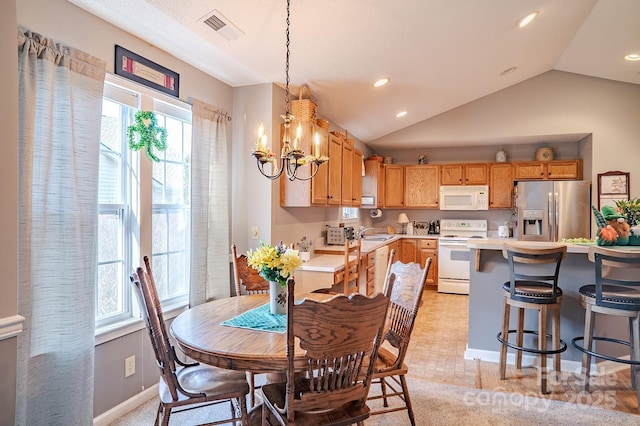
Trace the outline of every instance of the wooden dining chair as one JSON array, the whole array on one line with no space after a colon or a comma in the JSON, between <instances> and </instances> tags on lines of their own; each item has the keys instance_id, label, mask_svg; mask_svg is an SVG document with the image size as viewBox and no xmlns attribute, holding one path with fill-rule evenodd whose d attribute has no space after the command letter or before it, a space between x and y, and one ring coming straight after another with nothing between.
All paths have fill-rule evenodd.
<instances>
[{"instance_id":1,"label":"wooden dining chair","mask_svg":"<svg viewBox=\"0 0 640 426\"><path fill-rule=\"evenodd\" d=\"M361 239L358 239L354 242L348 239L345 244L343 292L345 294L350 294L359 292L359 283L361 259Z\"/></svg>"},{"instance_id":2,"label":"wooden dining chair","mask_svg":"<svg viewBox=\"0 0 640 426\"><path fill-rule=\"evenodd\" d=\"M287 361L286 382L263 385L262 390L264 401L262 409L263 424L269 424L269 419L274 418L280 425L346 425L355 423L362 425L364 420L369 417L369 409L366 403L374 364L365 362L366 358L374 359L381 339L389 300L388 296L381 293L368 297L361 294L335 295L324 301L305 299L300 302L294 300L294 279L288 279L287 347ZM305 354L305 363L295 364L296 339L299 339L299 347ZM389 290L393 289L394 276L389 279Z\"/></svg>"},{"instance_id":3,"label":"wooden dining chair","mask_svg":"<svg viewBox=\"0 0 640 426\"><path fill-rule=\"evenodd\" d=\"M399 261L392 264L386 274L395 276L395 283L391 294L391 298L386 320L384 341L378 352L372 378L372 385L380 384L380 394L369 395L368 400L383 399L383 405L384 409L372 411L370 415L377 415L402 410L407 410L411 425L416 425L405 376L408 372L408 368L404 361L419 308L422 304L422 296L432 259L428 258L423 269L418 263L411 263L405 264ZM403 405L389 409L388 398L397 397L402 401Z\"/></svg>"},{"instance_id":4,"label":"wooden dining chair","mask_svg":"<svg viewBox=\"0 0 640 426\"><path fill-rule=\"evenodd\" d=\"M269 294L269 282L259 275L258 271L248 265L248 261L247 256L243 254L239 255L237 253L236 244L231 245L234 273L234 279L236 294L236 296L250 294Z\"/></svg>"},{"instance_id":5,"label":"wooden dining chair","mask_svg":"<svg viewBox=\"0 0 640 426\"><path fill-rule=\"evenodd\" d=\"M248 421L246 397L250 389L244 373L193 363L185 363L178 359L174 348L170 343L163 317L162 310L151 271L149 259L145 255L144 260L146 269L139 266L130 279L147 328L160 372L159 389L159 403L154 424L168 425L171 413L200 407L206 405L230 402L231 418L212 422L211 425L223 424L239 420L246 425Z\"/></svg>"},{"instance_id":6,"label":"wooden dining chair","mask_svg":"<svg viewBox=\"0 0 640 426\"><path fill-rule=\"evenodd\" d=\"M269 294L269 282L259 275L258 271L248 265L248 258L245 254L238 255L236 245L234 244L231 246L234 272L234 277L236 296L258 294ZM249 399L250 406L254 407L256 403L255 380L255 376L253 372L247 371L247 378L250 386Z\"/></svg>"}]
</instances>

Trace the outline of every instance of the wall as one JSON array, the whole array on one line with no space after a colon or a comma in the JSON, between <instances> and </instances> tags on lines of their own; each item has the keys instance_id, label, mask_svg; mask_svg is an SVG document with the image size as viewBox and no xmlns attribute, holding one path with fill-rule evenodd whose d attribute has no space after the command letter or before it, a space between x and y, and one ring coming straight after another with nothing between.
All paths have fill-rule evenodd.
<instances>
[{"instance_id":1,"label":"wall","mask_svg":"<svg viewBox=\"0 0 640 426\"><path fill-rule=\"evenodd\" d=\"M180 99L188 102L193 97L229 112L233 106L233 88L217 80L145 42L107 23L64 0L20 0L17 4L17 21L31 30L82 50L107 61L107 72L114 72L114 45L118 44L148 59L158 63L180 74ZM145 330L143 329L117 339L96 346L94 412L95 417L135 395L145 388L157 382L158 373ZM15 303L15 294L10 285L0 300L0 318L5 313L15 312L15 306L12 310L4 305ZM124 379L124 358L136 354L136 374ZM2 25L2 31L10 32L11 52L3 56L15 55L15 23L12 19L8 26ZM3 173L8 172L17 173L17 164L11 162L1 168ZM12 93L16 85L3 79L1 84L8 86L2 93ZM15 248L6 256L0 256L4 271L5 261L13 256L15 265ZM15 69L15 62L5 61L0 67L7 65L12 71L2 75L12 75ZM6 193L3 187L2 195L16 193L17 184L15 180ZM227 126L230 154L233 135L232 126ZM2 279L15 280L11 276L12 267L7 267L8 275L3 273ZM3 235L15 235L15 225L11 229L3 229ZM2 135L8 140L16 140L15 136L10 133ZM3 160L11 157L10 152L4 151ZM0 351L3 359L6 352L2 345ZM3 7L2 19L8 19ZM7 223L3 220L1 226L5 227ZM5 120L6 116L2 114L0 119ZM242 120L242 116L232 118Z\"/></svg>"},{"instance_id":2,"label":"wall","mask_svg":"<svg viewBox=\"0 0 640 426\"><path fill-rule=\"evenodd\" d=\"M2 151L0 158L0 193L2 197L3 206L0 223L0 234L4 238L0 247L0 290L3 294L0 298L0 372L0 424L13 424L15 409L15 389L17 353L17 338L13 336L2 337L4 333L2 326L17 315L17 288L18 272L17 268L18 178L18 136L17 132L18 108L17 52L16 23L16 9L15 0L0 0L0 56L6 60L0 61L0 89L3 99L0 103L0 136Z\"/></svg>"},{"instance_id":3,"label":"wall","mask_svg":"<svg viewBox=\"0 0 640 426\"><path fill-rule=\"evenodd\" d=\"M558 71L550 71L432 118L372 141L372 146L381 143L402 143L419 141L441 143L449 141L457 146L463 141L486 141L491 144L497 143L506 144L508 151L519 149L516 145L509 146L509 140L534 137L539 140L531 148L542 146L552 135L583 135L591 138L593 145L579 144L576 152L592 153L589 174L584 177L597 183L597 174L612 170L630 171L631 197L640 196L640 173L633 173L640 154L640 146L637 142L640 126L640 85L625 83ZM464 152L466 148L451 150L456 155Z\"/></svg>"}]
</instances>

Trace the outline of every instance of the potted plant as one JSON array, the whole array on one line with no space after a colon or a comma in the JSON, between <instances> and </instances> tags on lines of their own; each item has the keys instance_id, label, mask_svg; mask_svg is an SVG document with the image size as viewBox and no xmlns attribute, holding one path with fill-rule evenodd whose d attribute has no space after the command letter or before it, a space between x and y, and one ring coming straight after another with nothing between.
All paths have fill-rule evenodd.
<instances>
[{"instance_id":1,"label":"potted plant","mask_svg":"<svg viewBox=\"0 0 640 426\"><path fill-rule=\"evenodd\" d=\"M247 257L248 265L257 270L262 277L270 283L270 310L272 314L282 314L286 313L286 280L293 274L294 270L301 266L301 261L298 250L285 246L282 241L276 246L270 246L261 242L259 247L254 251L250 249L247 253Z\"/></svg>"},{"instance_id":2,"label":"potted plant","mask_svg":"<svg viewBox=\"0 0 640 426\"><path fill-rule=\"evenodd\" d=\"M630 227L629 245L640 245L640 197L627 200L620 200L616 201L616 207L619 213L625 216L626 220Z\"/></svg>"}]
</instances>

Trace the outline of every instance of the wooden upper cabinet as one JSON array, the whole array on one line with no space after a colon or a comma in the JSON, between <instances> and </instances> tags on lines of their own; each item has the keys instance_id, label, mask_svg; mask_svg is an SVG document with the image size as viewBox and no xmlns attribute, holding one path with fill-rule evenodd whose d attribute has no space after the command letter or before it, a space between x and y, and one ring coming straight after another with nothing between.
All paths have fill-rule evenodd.
<instances>
[{"instance_id":1,"label":"wooden upper cabinet","mask_svg":"<svg viewBox=\"0 0 640 426\"><path fill-rule=\"evenodd\" d=\"M489 165L489 208L512 208L512 201L513 185L514 181L513 176L513 168L511 163L494 163Z\"/></svg>"},{"instance_id":2,"label":"wooden upper cabinet","mask_svg":"<svg viewBox=\"0 0 640 426\"><path fill-rule=\"evenodd\" d=\"M385 202L384 207L390 208L399 207L404 207L404 165L388 164L383 165L385 182L384 187L384 200Z\"/></svg>"},{"instance_id":3,"label":"wooden upper cabinet","mask_svg":"<svg viewBox=\"0 0 640 426\"><path fill-rule=\"evenodd\" d=\"M342 181L341 177L342 167L342 144L341 139L330 133L328 134L328 155L329 159L328 166L328 184L327 205L339 205L341 201L341 185Z\"/></svg>"},{"instance_id":4,"label":"wooden upper cabinet","mask_svg":"<svg viewBox=\"0 0 640 426\"><path fill-rule=\"evenodd\" d=\"M381 162L374 160L364 160L365 168L365 175L362 179L362 196L373 197L373 205L367 205L368 208L379 208L384 206L384 168Z\"/></svg>"},{"instance_id":5,"label":"wooden upper cabinet","mask_svg":"<svg viewBox=\"0 0 640 426\"><path fill-rule=\"evenodd\" d=\"M353 167L354 147L351 145L343 141L342 144L342 170L341 177L342 181L341 188L341 200L340 204L343 206L352 206L352 199Z\"/></svg>"},{"instance_id":6,"label":"wooden upper cabinet","mask_svg":"<svg viewBox=\"0 0 640 426\"><path fill-rule=\"evenodd\" d=\"M439 202L439 165L407 165L404 169L405 174L404 197L404 201L405 207L434 208L438 208Z\"/></svg>"},{"instance_id":7,"label":"wooden upper cabinet","mask_svg":"<svg viewBox=\"0 0 640 426\"><path fill-rule=\"evenodd\" d=\"M488 182L488 168L487 163L464 163L462 164L444 164L440 165L440 185L486 185Z\"/></svg>"},{"instance_id":8,"label":"wooden upper cabinet","mask_svg":"<svg viewBox=\"0 0 640 426\"><path fill-rule=\"evenodd\" d=\"M321 165L313 179L307 180L295 180L291 181L285 177L280 177L280 205L283 207L298 207L323 206L327 205L328 193L328 180L329 172L333 158L329 162ZM318 148L320 152L326 155L328 151L327 143L328 141L328 133L324 130L311 123L306 123L303 131L309 134L318 133L320 142ZM297 175L301 177L308 177L312 170L316 167L311 165L307 165L298 170ZM312 153L311 138L304 138L301 147L305 153ZM277 152L280 152L282 148L282 140L284 132L284 127L282 123L280 126L280 146ZM340 176L339 163L337 176ZM340 159L338 155L338 164Z\"/></svg>"},{"instance_id":9,"label":"wooden upper cabinet","mask_svg":"<svg viewBox=\"0 0 640 426\"><path fill-rule=\"evenodd\" d=\"M357 149L354 149L352 174L352 206L361 206L362 202L362 192L363 186L362 187L363 180L362 172L363 164L363 155L361 151Z\"/></svg>"},{"instance_id":10,"label":"wooden upper cabinet","mask_svg":"<svg viewBox=\"0 0 640 426\"><path fill-rule=\"evenodd\" d=\"M582 160L554 160L543 162L539 161L525 162L513 162L514 180L569 180L582 179Z\"/></svg>"},{"instance_id":11,"label":"wooden upper cabinet","mask_svg":"<svg viewBox=\"0 0 640 426\"><path fill-rule=\"evenodd\" d=\"M550 179L568 179L566 180L582 179L582 160L571 160L567 161L555 161L548 163L547 168L547 178Z\"/></svg>"}]
</instances>

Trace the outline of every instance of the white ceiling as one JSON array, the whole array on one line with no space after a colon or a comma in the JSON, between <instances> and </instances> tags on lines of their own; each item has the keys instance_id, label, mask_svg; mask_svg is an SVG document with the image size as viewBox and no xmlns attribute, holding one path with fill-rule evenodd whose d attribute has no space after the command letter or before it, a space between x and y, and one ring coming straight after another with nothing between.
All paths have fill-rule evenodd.
<instances>
[{"instance_id":1,"label":"white ceiling","mask_svg":"<svg viewBox=\"0 0 640 426\"><path fill-rule=\"evenodd\" d=\"M290 88L296 94L300 85L307 83L322 115L365 143L553 69L626 82L640 85L640 62L623 61L624 54L640 52L640 0L322 0L293 0L291 5ZM269 82L284 86L286 0L73 0L69 1L166 51L234 87ZM228 41L202 22L215 9L242 33L235 41ZM535 9L541 12L531 25L521 29L515 25L518 19ZM390 83L377 90L371 85L379 77L391 77ZM516 71L505 76L500 73L510 67L517 67ZM396 118L395 114L403 109L409 113L403 118Z\"/></svg>"}]
</instances>

